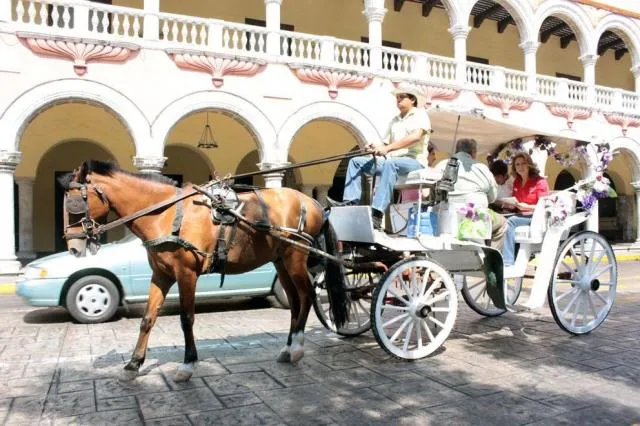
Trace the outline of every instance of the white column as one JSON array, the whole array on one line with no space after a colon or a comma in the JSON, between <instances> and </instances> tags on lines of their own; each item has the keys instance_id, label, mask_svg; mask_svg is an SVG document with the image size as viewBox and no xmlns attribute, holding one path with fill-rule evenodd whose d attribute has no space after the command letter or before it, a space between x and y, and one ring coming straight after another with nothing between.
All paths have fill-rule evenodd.
<instances>
[{"instance_id":1,"label":"white column","mask_svg":"<svg viewBox=\"0 0 640 426\"><path fill-rule=\"evenodd\" d=\"M635 226L636 234L636 238L635 240L636 244L640 244L640 181L630 182L635 191L635 200L636 202L634 208L635 214L636 228Z\"/></svg>"},{"instance_id":2,"label":"white column","mask_svg":"<svg viewBox=\"0 0 640 426\"><path fill-rule=\"evenodd\" d=\"M268 54L275 55L280 55L280 39L279 34L281 23L281 5L283 0L264 0L266 8L266 28L268 32L266 49Z\"/></svg>"},{"instance_id":3,"label":"white column","mask_svg":"<svg viewBox=\"0 0 640 426\"><path fill-rule=\"evenodd\" d=\"M595 65L599 56L595 54L588 54L582 56L579 58L583 64L584 83L587 84L587 104L595 104Z\"/></svg>"},{"instance_id":4,"label":"white column","mask_svg":"<svg viewBox=\"0 0 640 426\"><path fill-rule=\"evenodd\" d=\"M89 31L89 8L87 5L79 3L79 4L73 6L73 24L74 32L81 34L87 34Z\"/></svg>"},{"instance_id":5,"label":"white column","mask_svg":"<svg viewBox=\"0 0 640 426\"><path fill-rule=\"evenodd\" d=\"M143 157L133 157L133 164L140 172L145 173L161 173L161 171L164 167L167 157L156 157L147 156Z\"/></svg>"},{"instance_id":6,"label":"white column","mask_svg":"<svg viewBox=\"0 0 640 426\"><path fill-rule=\"evenodd\" d=\"M470 29L470 27L466 25L454 25L447 30L452 35L454 42L454 56L456 63L456 80L460 85L464 85L466 82L466 59L467 55L466 44L467 39Z\"/></svg>"},{"instance_id":7,"label":"white column","mask_svg":"<svg viewBox=\"0 0 640 426\"><path fill-rule=\"evenodd\" d=\"M382 23L387 10L384 6L384 1L374 0L367 0L365 3L365 8L362 13L366 16L368 24L368 32L370 51L370 67L375 70L382 68Z\"/></svg>"},{"instance_id":8,"label":"white column","mask_svg":"<svg viewBox=\"0 0 640 426\"><path fill-rule=\"evenodd\" d=\"M18 224L19 246L18 257L21 259L34 259L36 256L33 247L33 209L34 205L33 201L33 190L35 178L30 177L20 177L15 179L18 186L18 195L19 213Z\"/></svg>"},{"instance_id":9,"label":"white column","mask_svg":"<svg viewBox=\"0 0 640 426\"><path fill-rule=\"evenodd\" d=\"M635 65L637 66L634 66L630 69L634 76L635 86L635 91L636 93L640 93L640 65Z\"/></svg>"},{"instance_id":10,"label":"white column","mask_svg":"<svg viewBox=\"0 0 640 426\"><path fill-rule=\"evenodd\" d=\"M529 41L519 44L520 48L524 51L524 69L527 76L527 88L529 93L534 94L536 93L537 59L537 50L540 43L536 41Z\"/></svg>"},{"instance_id":11,"label":"white column","mask_svg":"<svg viewBox=\"0 0 640 426\"><path fill-rule=\"evenodd\" d=\"M278 188L282 187L282 181L284 176L284 172L280 171L280 172L265 173L263 175L265 182L265 187L270 188ZM260 170L266 171L270 169L279 168L287 165L290 163L278 163L262 162L257 164Z\"/></svg>"},{"instance_id":12,"label":"white column","mask_svg":"<svg viewBox=\"0 0 640 426\"><path fill-rule=\"evenodd\" d=\"M20 162L21 152L16 152L0 151L0 198L4 206L0 211L0 274L15 274L19 273L21 266L16 257L15 252L15 234L14 227L16 218L14 216L14 175L15 169Z\"/></svg>"},{"instance_id":13,"label":"white column","mask_svg":"<svg viewBox=\"0 0 640 426\"><path fill-rule=\"evenodd\" d=\"M144 20L143 35L144 39L151 40L158 40L159 36L159 19L158 15L160 11L160 0L144 0L144 6L143 6L145 14Z\"/></svg>"}]
</instances>

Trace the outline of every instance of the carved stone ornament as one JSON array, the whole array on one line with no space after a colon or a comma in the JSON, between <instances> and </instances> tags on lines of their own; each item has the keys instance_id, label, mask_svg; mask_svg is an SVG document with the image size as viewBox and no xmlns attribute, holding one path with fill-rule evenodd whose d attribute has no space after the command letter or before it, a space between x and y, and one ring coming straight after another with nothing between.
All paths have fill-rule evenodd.
<instances>
[{"instance_id":1,"label":"carved stone ornament","mask_svg":"<svg viewBox=\"0 0 640 426\"><path fill-rule=\"evenodd\" d=\"M0 171L5 171L14 172L21 159L21 152L19 152L0 150Z\"/></svg>"},{"instance_id":2,"label":"carved stone ornament","mask_svg":"<svg viewBox=\"0 0 640 426\"><path fill-rule=\"evenodd\" d=\"M411 83L423 96L425 99L425 106L430 107L435 100L451 100L459 97L460 89L444 86L435 85L419 83ZM394 82L395 87L404 82Z\"/></svg>"},{"instance_id":3,"label":"carved stone ornament","mask_svg":"<svg viewBox=\"0 0 640 426\"><path fill-rule=\"evenodd\" d=\"M519 96L497 93L482 92L477 94L478 97L484 104L500 108L503 117L506 118L509 116L510 110L515 110L524 111L531 107L532 103L531 99Z\"/></svg>"},{"instance_id":4,"label":"carved stone ornament","mask_svg":"<svg viewBox=\"0 0 640 426\"><path fill-rule=\"evenodd\" d=\"M640 117L638 116L629 115L617 113L603 113L603 114L607 121L611 124L620 126L622 131L623 136L626 136L629 127L640 127Z\"/></svg>"},{"instance_id":5,"label":"carved stone ornament","mask_svg":"<svg viewBox=\"0 0 640 426\"><path fill-rule=\"evenodd\" d=\"M364 74L322 67L316 67L296 65L290 65L292 70L299 80L309 83L324 85L328 87L329 96L334 100L338 95L338 90L340 87L359 88L361 89L367 87L372 81L372 76L369 74Z\"/></svg>"},{"instance_id":6,"label":"carved stone ornament","mask_svg":"<svg viewBox=\"0 0 640 426\"><path fill-rule=\"evenodd\" d=\"M97 61L124 62L136 55L140 48L139 46L131 43L113 42L109 42L85 39L54 37L46 35L27 33L18 33L17 35L28 48L37 54L67 59L73 61L73 68L78 76L84 76L87 72L87 63Z\"/></svg>"},{"instance_id":7,"label":"carved stone ornament","mask_svg":"<svg viewBox=\"0 0 640 426\"><path fill-rule=\"evenodd\" d=\"M571 129L575 120L578 119L584 120L590 118L592 114L592 110L585 108L575 106L571 106L562 104L546 104L547 107L554 116L564 117L567 121L567 126Z\"/></svg>"},{"instance_id":8,"label":"carved stone ornament","mask_svg":"<svg viewBox=\"0 0 640 426\"><path fill-rule=\"evenodd\" d=\"M203 71L211 74L213 85L217 88L223 87L225 75L235 75L252 76L256 74L264 68L266 61L252 58L243 58L202 52L168 49L166 51L178 67L197 71Z\"/></svg>"},{"instance_id":9,"label":"carved stone ornament","mask_svg":"<svg viewBox=\"0 0 640 426\"><path fill-rule=\"evenodd\" d=\"M136 168L142 172L147 172L158 173L164 168L167 158L168 157L139 157L135 156L137 157L133 157L133 163Z\"/></svg>"}]
</instances>

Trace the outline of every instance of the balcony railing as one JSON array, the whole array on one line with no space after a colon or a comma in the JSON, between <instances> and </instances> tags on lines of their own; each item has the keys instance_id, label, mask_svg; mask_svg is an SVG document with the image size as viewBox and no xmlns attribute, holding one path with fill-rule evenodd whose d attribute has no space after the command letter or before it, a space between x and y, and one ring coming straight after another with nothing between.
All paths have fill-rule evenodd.
<instances>
[{"instance_id":1,"label":"balcony railing","mask_svg":"<svg viewBox=\"0 0 640 426\"><path fill-rule=\"evenodd\" d=\"M286 31L271 32L262 27L211 19L166 13L150 13L139 9L106 5L75 0L13 0L11 17L15 31L43 33L58 36L86 37L108 41L127 41L154 48L187 48L276 61L293 62L327 66L354 72L367 72L395 79L402 78L429 83L453 85L462 89L497 92L529 97L539 101L566 103L591 108L640 114L640 99L637 93L546 76L531 76L524 72L501 67L468 62L462 67L452 58L388 47L372 48L370 44L318 35Z\"/></svg>"}]
</instances>

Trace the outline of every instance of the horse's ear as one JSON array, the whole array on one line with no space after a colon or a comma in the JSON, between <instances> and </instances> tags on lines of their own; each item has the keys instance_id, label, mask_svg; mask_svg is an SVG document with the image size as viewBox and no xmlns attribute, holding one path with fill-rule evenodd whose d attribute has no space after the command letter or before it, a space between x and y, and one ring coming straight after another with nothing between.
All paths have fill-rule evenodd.
<instances>
[{"instance_id":1,"label":"horse's ear","mask_svg":"<svg viewBox=\"0 0 640 426\"><path fill-rule=\"evenodd\" d=\"M86 161L82 163L82 164L75 174L76 174L76 181L80 183L86 183L86 177L89 171L89 167Z\"/></svg>"}]
</instances>

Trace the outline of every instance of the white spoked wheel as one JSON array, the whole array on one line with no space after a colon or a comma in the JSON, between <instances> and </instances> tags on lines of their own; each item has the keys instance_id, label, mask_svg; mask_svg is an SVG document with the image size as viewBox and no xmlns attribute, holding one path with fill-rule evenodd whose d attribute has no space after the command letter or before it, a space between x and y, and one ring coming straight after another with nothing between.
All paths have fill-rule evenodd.
<instances>
[{"instance_id":1,"label":"white spoked wheel","mask_svg":"<svg viewBox=\"0 0 640 426\"><path fill-rule=\"evenodd\" d=\"M548 292L548 300L554 319L561 328L572 334L583 334L588 333L596 328L605 320L614 304L617 282L617 265L614 253L608 241L602 235L589 231L585 231L576 234L571 237L560 247Z\"/></svg>"},{"instance_id":2,"label":"white spoked wheel","mask_svg":"<svg viewBox=\"0 0 640 426\"><path fill-rule=\"evenodd\" d=\"M453 328L456 319L458 299L455 285L449 273L441 266L432 260L421 258L412 258L396 263L381 279L381 283L374 292L371 319L376 340L384 350L396 357L409 360L422 358L434 352L444 343Z\"/></svg>"},{"instance_id":3,"label":"white spoked wheel","mask_svg":"<svg viewBox=\"0 0 640 426\"><path fill-rule=\"evenodd\" d=\"M465 276L462 289L462 296L469 307L479 314L490 317L499 316L506 312L506 309L502 309L495 306L493 302L487 293L486 278ZM507 295L507 303L511 305L515 304L522 290L522 277L510 278L506 279Z\"/></svg>"},{"instance_id":4,"label":"white spoked wheel","mask_svg":"<svg viewBox=\"0 0 640 426\"><path fill-rule=\"evenodd\" d=\"M316 295L314 302L314 309L320 321L324 327L333 332L343 336L356 336L368 331L371 327L370 317L371 303L371 296L373 289L378 283L381 274L374 272L345 273L345 276L349 300L348 305L348 320L343 326L337 329L333 321L331 309L324 279L324 273L317 274L313 281L315 287Z\"/></svg>"}]
</instances>

